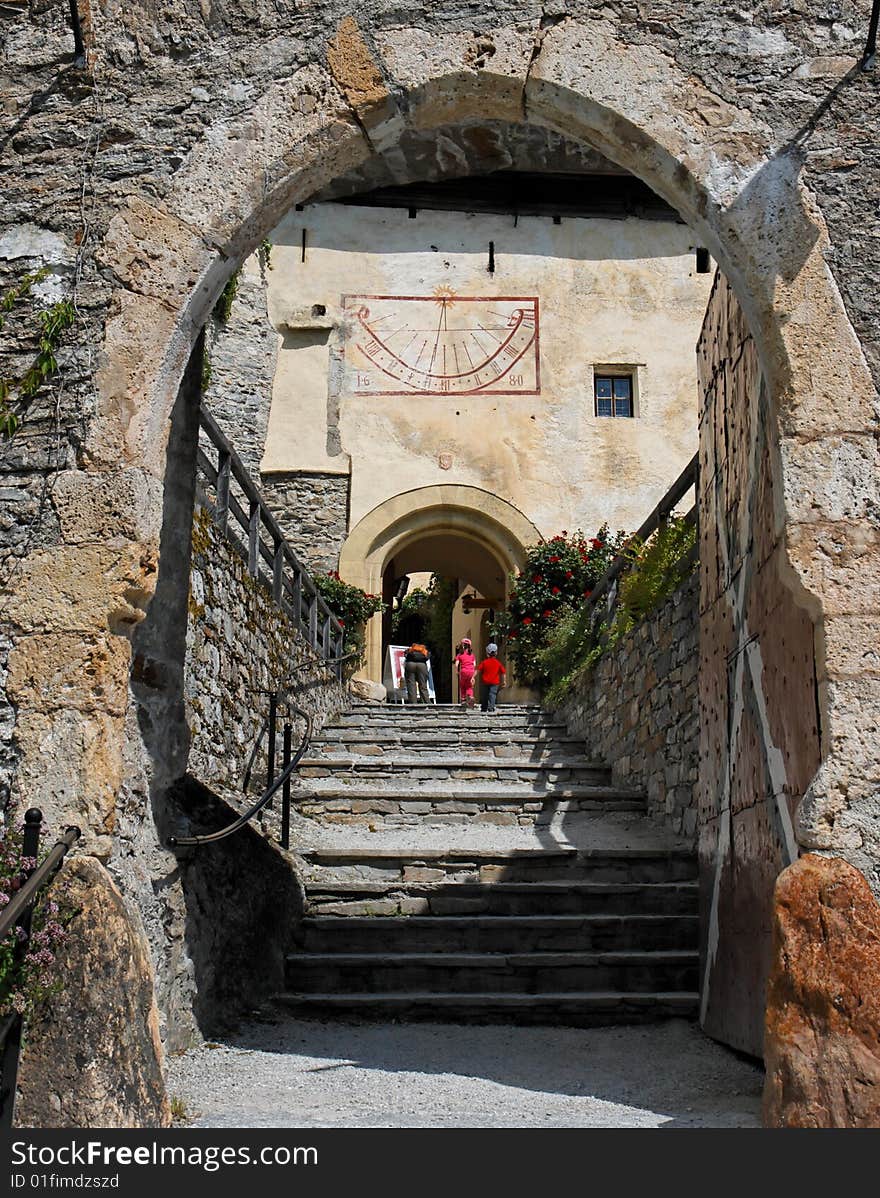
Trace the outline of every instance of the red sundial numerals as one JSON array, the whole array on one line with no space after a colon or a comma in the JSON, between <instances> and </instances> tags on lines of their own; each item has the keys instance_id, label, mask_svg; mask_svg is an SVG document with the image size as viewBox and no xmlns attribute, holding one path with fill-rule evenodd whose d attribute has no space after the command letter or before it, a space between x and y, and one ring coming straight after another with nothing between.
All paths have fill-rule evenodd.
<instances>
[{"instance_id":1,"label":"red sundial numerals","mask_svg":"<svg viewBox=\"0 0 880 1198\"><path fill-rule=\"evenodd\" d=\"M540 394L538 304L537 297L462 297L443 292L433 296L343 296L346 334L344 345L345 388L352 393L370 395L395 394L464 395L484 392L499 394Z\"/></svg>"}]
</instances>

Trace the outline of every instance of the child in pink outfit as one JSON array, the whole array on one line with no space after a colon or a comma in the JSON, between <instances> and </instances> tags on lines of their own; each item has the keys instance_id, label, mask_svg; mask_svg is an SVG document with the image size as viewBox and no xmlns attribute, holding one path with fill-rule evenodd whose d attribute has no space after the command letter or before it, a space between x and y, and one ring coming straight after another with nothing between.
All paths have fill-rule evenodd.
<instances>
[{"instance_id":1,"label":"child in pink outfit","mask_svg":"<svg viewBox=\"0 0 880 1198\"><path fill-rule=\"evenodd\" d=\"M476 667L476 660L472 650L470 638L463 638L457 649L453 662L457 669L459 682L459 700L469 708L474 707L474 682Z\"/></svg>"}]
</instances>

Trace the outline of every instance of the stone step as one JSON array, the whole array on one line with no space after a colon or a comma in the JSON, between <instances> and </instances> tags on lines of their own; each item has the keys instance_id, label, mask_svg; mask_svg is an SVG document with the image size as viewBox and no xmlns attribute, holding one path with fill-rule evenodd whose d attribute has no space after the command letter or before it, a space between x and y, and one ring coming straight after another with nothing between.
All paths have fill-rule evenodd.
<instances>
[{"instance_id":1,"label":"stone step","mask_svg":"<svg viewBox=\"0 0 880 1198\"><path fill-rule=\"evenodd\" d=\"M286 993L276 997L289 1014L305 1018L381 1021L432 1021L457 1022L475 1025L504 1024L519 1026L558 1026L591 1027L644 1023L673 1018L696 1019L699 1007L699 994L694 990L674 993L644 992L640 993L610 992L540 994L514 993L486 993L479 995L456 993L439 994L426 992L385 993L309 994Z\"/></svg>"},{"instance_id":2,"label":"stone step","mask_svg":"<svg viewBox=\"0 0 880 1198\"><path fill-rule=\"evenodd\" d=\"M306 870L327 886L334 881L394 883L478 882L493 884L532 881L581 881L619 885L670 882L694 882L697 876L696 856L691 849L633 849L521 848L505 850L485 849L422 849L390 851L382 848L359 847L355 848L317 848L302 852Z\"/></svg>"},{"instance_id":3,"label":"stone step","mask_svg":"<svg viewBox=\"0 0 880 1198\"><path fill-rule=\"evenodd\" d=\"M475 709L436 716L430 715L426 709L408 710L395 716L388 716L386 707L379 715L369 716L361 714L341 713L324 727L394 730L413 732L421 730L452 731L460 730L493 731L499 732L514 730L526 732L548 730L556 730L564 734L566 724L543 715L537 717L499 709L493 716Z\"/></svg>"},{"instance_id":4,"label":"stone step","mask_svg":"<svg viewBox=\"0 0 880 1198\"><path fill-rule=\"evenodd\" d=\"M699 922L696 915L633 914L601 914L595 915L459 916L326 917L306 917L297 929L294 942L299 950L312 953L353 952L478 952L508 953L582 951L649 948L696 949Z\"/></svg>"},{"instance_id":5,"label":"stone step","mask_svg":"<svg viewBox=\"0 0 880 1198\"><path fill-rule=\"evenodd\" d=\"M404 755L456 752L464 756L489 754L498 756L531 758L538 753L585 761L584 741L576 738L537 735L528 736L517 733L505 733L500 736L469 731L422 734L417 731L375 734L369 730L357 729L326 729L311 742L310 751L323 757L326 753L369 755L379 756L389 753ZM587 764L604 765L590 760Z\"/></svg>"},{"instance_id":6,"label":"stone step","mask_svg":"<svg viewBox=\"0 0 880 1198\"><path fill-rule=\"evenodd\" d=\"M376 916L565 915L694 915L697 910L698 893L695 881L615 882L554 880L543 882L456 883L442 882L385 883L377 882L332 882L328 884L312 881L306 883L306 915L315 917L338 916L367 919Z\"/></svg>"},{"instance_id":7,"label":"stone step","mask_svg":"<svg viewBox=\"0 0 880 1198\"><path fill-rule=\"evenodd\" d=\"M292 953L286 959L285 986L297 993L401 992L408 989L436 993L548 993L597 990L634 992L669 991L691 991L698 988L699 953L691 949L650 951L491 953Z\"/></svg>"},{"instance_id":8,"label":"stone step","mask_svg":"<svg viewBox=\"0 0 880 1198\"><path fill-rule=\"evenodd\" d=\"M357 713L372 713L377 711L400 710L405 710L413 706L420 710L424 707L427 710L441 714L460 711L461 707L460 703L430 703L425 705L419 704L412 705L400 703L370 703L362 701L354 700L349 705L348 712ZM505 701L498 705L506 711L543 715L547 713L540 703L518 703Z\"/></svg>"},{"instance_id":9,"label":"stone step","mask_svg":"<svg viewBox=\"0 0 880 1198\"><path fill-rule=\"evenodd\" d=\"M399 781L405 777L415 783L449 781L457 784L477 782L507 782L588 783L607 786L612 774L607 767L587 764L583 759L551 759L535 761L525 758L439 756L427 753L421 756L401 757L390 754L381 757L349 755L345 756L309 756L302 759L297 774L299 779L306 780L331 777L347 784L391 778Z\"/></svg>"},{"instance_id":10,"label":"stone step","mask_svg":"<svg viewBox=\"0 0 880 1198\"><path fill-rule=\"evenodd\" d=\"M499 827L519 827L544 826L567 814L645 811L645 796L626 794L609 787L560 787L551 791L501 787L483 793L463 792L459 789L398 791L379 786L369 789L365 786L344 785L331 787L313 787L309 793L298 791L296 797L297 811L302 817L330 825L397 828L425 825L435 826L492 825Z\"/></svg>"}]
</instances>

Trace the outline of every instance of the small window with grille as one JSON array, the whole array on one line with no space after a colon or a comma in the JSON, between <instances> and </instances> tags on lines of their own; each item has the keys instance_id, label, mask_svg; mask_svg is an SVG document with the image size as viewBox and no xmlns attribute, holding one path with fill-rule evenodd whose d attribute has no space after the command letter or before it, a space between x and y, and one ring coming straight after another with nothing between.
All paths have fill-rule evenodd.
<instances>
[{"instance_id":1,"label":"small window with grille","mask_svg":"<svg viewBox=\"0 0 880 1198\"><path fill-rule=\"evenodd\" d=\"M595 373L594 378L595 404L595 415L601 417L634 417L633 388L633 379L631 374L614 375L601 373Z\"/></svg>"}]
</instances>

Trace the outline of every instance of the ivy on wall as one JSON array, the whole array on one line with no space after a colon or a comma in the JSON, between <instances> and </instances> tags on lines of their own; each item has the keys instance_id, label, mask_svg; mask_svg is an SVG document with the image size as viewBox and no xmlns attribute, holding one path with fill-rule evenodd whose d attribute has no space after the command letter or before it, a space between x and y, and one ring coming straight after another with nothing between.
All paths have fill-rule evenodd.
<instances>
[{"instance_id":1,"label":"ivy on wall","mask_svg":"<svg viewBox=\"0 0 880 1198\"><path fill-rule=\"evenodd\" d=\"M72 299L66 298L37 313L37 320L39 327L38 350L31 364L22 376L16 379L0 378L0 434L6 441L14 435L29 404L42 386L57 374L59 367L56 352L65 332L75 323L78 314ZM34 284L44 279L50 273L46 268L24 275L17 285L7 291L0 300L0 330L4 327L6 318L18 302L28 296Z\"/></svg>"}]
</instances>

